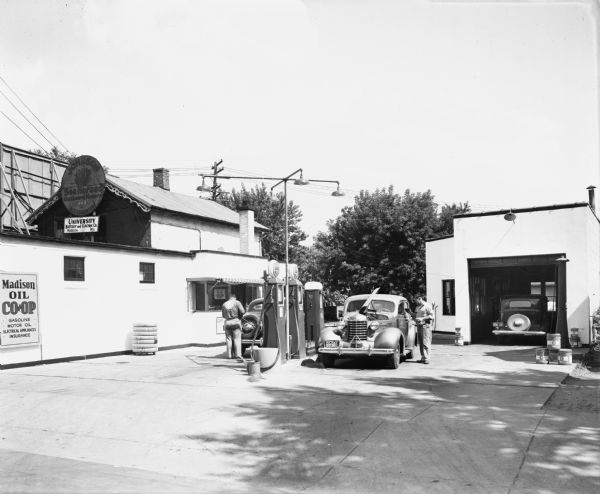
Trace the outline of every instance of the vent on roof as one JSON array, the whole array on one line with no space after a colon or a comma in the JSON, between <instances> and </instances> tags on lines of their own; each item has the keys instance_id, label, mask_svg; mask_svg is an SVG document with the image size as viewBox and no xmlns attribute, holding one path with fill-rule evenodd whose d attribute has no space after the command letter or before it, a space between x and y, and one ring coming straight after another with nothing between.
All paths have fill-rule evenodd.
<instances>
[{"instance_id":1,"label":"vent on roof","mask_svg":"<svg viewBox=\"0 0 600 494\"><path fill-rule=\"evenodd\" d=\"M153 170L153 184L155 187L159 187L165 190L170 190L169 179L169 170L165 168L158 168Z\"/></svg>"}]
</instances>

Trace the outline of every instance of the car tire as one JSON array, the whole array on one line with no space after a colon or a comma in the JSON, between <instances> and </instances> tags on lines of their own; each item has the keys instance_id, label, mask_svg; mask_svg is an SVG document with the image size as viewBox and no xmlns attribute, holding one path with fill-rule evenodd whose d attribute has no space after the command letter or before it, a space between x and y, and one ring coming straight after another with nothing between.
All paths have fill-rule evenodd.
<instances>
[{"instance_id":1,"label":"car tire","mask_svg":"<svg viewBox=\"0 0 600 494\"><path fill-rule=\"evenodd\" d=\"M335 361L335 357L334 355L326 354L320 354L319 356L324 368L329 368L334 366Z\"/></svg>"},{"instance_id":2,"label":"car tire","mask_svg":"<svg viewBox=\"0 0 600 494\"><path fill-rule=\"evenodd\" d=\"M399 367L401 359L401 354L399 346L398 345L395 349L393 354L389 355L388 359L389 367L392 369L396 369Z\"/></svg>"}]
</instances>

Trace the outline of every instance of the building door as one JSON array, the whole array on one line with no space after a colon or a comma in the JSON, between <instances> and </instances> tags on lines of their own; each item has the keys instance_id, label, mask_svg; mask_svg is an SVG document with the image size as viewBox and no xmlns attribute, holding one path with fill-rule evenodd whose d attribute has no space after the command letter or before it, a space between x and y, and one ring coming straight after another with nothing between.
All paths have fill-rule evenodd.
<instances>
[{"instance_id":1,"label":"building door","mask_svg":"<svg viewBox=\"0 0 600 494\"><path fill-rule=\"evenodd\" d=\"M551 321L555 321L556 279L556 260L564 254L553 254L549 255L504 257L500 258L469 259L469 291L471 330L471 343L494 342L493 327L493 322L499 319L499 300L502 295L521 295L540 294L548 296L548 309L551 317Z\"/></svg>"}]
</instances>

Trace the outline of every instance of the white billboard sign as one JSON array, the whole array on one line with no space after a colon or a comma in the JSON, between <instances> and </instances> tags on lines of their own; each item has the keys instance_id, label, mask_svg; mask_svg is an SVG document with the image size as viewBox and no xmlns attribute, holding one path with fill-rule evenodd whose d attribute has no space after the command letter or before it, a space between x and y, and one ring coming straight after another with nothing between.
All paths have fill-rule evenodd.
<instances>
[{"instance_id":1,"label":"white billboard sign","mask_svg":"<svg viewBox=\"0 0 600 494\"><path fill-rule=\"evenodd\" d=\"M0 347L27 344L37 344L40 340L38 304L38 283L36 274L0 273Z\"/></svg>"},{"instance_id":2,"label":"white billboard sign","mask_svg":"<svg viewBox=\"0 0 600 494\"><path fill-rule=\"evenodd\" d=\"M64 233L90 233L98 232L99 224L99 216L92 216L90 217L69 217L64 219Z\"/></svg>"}]
</instances>

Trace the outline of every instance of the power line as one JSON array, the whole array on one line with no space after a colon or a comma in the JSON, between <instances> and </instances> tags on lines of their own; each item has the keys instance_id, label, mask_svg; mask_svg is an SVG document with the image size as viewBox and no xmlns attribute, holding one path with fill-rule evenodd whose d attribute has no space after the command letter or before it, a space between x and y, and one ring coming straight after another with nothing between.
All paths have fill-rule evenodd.
<instances>
[{"instance_id":1,"label":"power line","mask_svg":"<svg viewBox=\"0 0 600 494\"><path fill-rule=\"evenodd\" d=\"M0 79L6 86L34 117L50 134L66 151L70 151L68 149L62 142L37 116L31 109L19 96L6 81L0 74Z\"/></svg>"},{"instance_id":2,"label":"power line","mask_svg":"<svg viewBox=\"0 0 600 494\"><path fill-rule=\"evenodd\" d=\"M11 105L34 129L35 130L52 146L50 147L55 147L55 144L50 141L27 117L23 113L8 97L0 88L0 93Z\"/></svg>"},{"instance_id":3,"label":"power line","mask_svg":"<svg viewBox=\"0 0 600 494\"><path fill-rule=\"evenodd\" d=\"M45 151L46 153L50 154L47 150L34 139L24 130L10 118L7 114L2 111L0 111L5 117L33 142L41 149Z\"/></svg>"}]
</instances>

